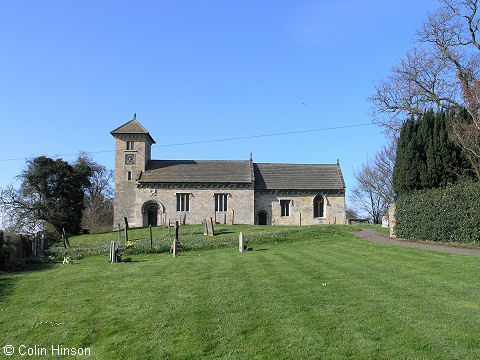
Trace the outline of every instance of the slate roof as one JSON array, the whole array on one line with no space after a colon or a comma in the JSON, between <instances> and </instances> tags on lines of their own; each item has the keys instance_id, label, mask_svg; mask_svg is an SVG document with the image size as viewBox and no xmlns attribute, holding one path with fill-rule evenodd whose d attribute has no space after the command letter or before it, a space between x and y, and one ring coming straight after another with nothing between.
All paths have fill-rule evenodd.
<instances>
[{"instance_id":1,"label":"slate roof","mask_svg":"<svg viewBox=\"0 0 480 360\"><path fill-rule=\"evenodd\" d=\"M139 180L140 183L250 183L255 182L255 189L262 190L342 190L346 188L339 164L278 164L252 163L248 161L207 161L185 160L153 160L148 163L146 171L142 174Z\"/></svg>"},{"instance_id":2,"label":"slate roof","mask_svg":"<svg viewBox=\"0 0 480 360\"><path fill-rule=\"evenodd\" d=\"M139 183L146 183L157 182L164 183L253 183L253 168L250 161L207 161L185 160L152 160L148 163L146 171L140 176Z\"/></svg>"},{"instance_id":3,"label":"slate roof","mask_svg":"<svg viewBox=\"0 0 480 360\"><path fill-rule=\"evenodd\" d=\"M295 190L341 190L346 188L341 170L339 164L280 164L254 163L255 189L262 190L286 190L290 189Z\"/></svg>"},{"instance_id":4,"label":"slate roof","mask_svg":"<svg viewBox=\"0 0 480 360\"><path fill-rule=\"evenodd\" d=\"M112 136L114 136L118 134L144 134L148 135L152 142L153 143L155 143L154 139L151 136L147 130L137 121L135 116L135 118L115 129L110 132Z\"/></svg>"}]
</instances>

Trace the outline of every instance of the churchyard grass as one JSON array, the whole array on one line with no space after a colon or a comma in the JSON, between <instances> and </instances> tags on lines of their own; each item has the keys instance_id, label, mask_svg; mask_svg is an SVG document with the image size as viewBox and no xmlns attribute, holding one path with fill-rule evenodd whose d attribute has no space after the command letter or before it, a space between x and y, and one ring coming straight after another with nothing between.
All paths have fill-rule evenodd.
<instances>
[{"instance_id":1,"label":"churchyard grass","mask_svg":"<svg viewBox=\"0 0 480 360\"><path fill-rule=\"evenodd\" d=\"M203 236L203 225L195 225L179 226L179 237L185 251L228 246L237 246L239 233L243 232L247 242L252 245L256 243L294 241L302 239L311 232L315 232L318 227L314 226L265 226L261 227L248 225L236 225L232 226L215 224L215 237ZM116 231L108 233L94 234L75 236L69 239L71 246L65 249L62 243L58 243L51 247L47 254L52 259L61 260L65 255L75 259L79 259L89 255L108 254L111 240L118 242L118 235ZM134 245L126 251L126 255L151 252L158 253L168 252L174 236L174 227L171 227L170 232L164 227L153 227L153 249L150 248L149 228L135 228L129 230L129 239ZM342 226L323 226L324 234L337 232ZM363 226L345 226L344 229L353 231L361 228ZM122 243L125 248L125 232L122 230Z\"/></svg>"},{"instance_id":2,"label":"churchyard grass","mask_svg":"<svg viewBox=\"0 0 480 360\"><path fill-rule=\"evenodd\" d=\"M174 259L169 253L134 254L130 263L108 264L108 254L86 256L70 265L55 264L31 265L25 271L0 274L0 345L55 346L91 348L91 359L161 359L165 358L300 359L314 358L337 359L476 359L480 357L480 284L478 277L480 259L367 242L350 235L346 226L308 227L278 235L277 241L265 236L266 241L254 240L254 251L241 254L235 245L187 251ZM259 227L240 227L250 237L265 230ZM71 244L80 243L81 238L71 238ZM84 242L95 243L91 235Z\"/></svg>"}]
</instances>

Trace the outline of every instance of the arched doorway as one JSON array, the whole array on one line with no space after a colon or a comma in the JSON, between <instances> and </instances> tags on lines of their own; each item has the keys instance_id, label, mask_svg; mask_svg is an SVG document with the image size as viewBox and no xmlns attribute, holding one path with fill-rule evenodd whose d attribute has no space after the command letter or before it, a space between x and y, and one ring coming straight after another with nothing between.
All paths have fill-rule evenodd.
<instances>
[{"instance_id":1,"label":"arched doorway","mask_svg":"<svg viewBox=\"0 0 480 360\"><path fill-rule=\"evenodd\" d=\"M148 227L149 225L156 226L160 226L165 224L165 206L161 202L153 200L149 200L142 205L141 210L143 221L143 227Z\"/></svg>"},{"instance_id":2,"label":"arched doorway","mask_svg":"<svg viewBox=\"0 0 480 360\"><path fill-rule=\"evenodd\" d=\"M154 203L150 204L149 204L147 208L147 226L157 226L157 225L158 205Z\"/></svg>"},{"instance_id":3,"label":"arched doorway","mask_svg":"<svg viewBox=\"0 0 480 360\"><path fill-rule=\"evenodd\" d=\"M267 225L267 213L263 210L262 210L258 212L258 224L261 225Z\"/></svg>"}]
</instances>

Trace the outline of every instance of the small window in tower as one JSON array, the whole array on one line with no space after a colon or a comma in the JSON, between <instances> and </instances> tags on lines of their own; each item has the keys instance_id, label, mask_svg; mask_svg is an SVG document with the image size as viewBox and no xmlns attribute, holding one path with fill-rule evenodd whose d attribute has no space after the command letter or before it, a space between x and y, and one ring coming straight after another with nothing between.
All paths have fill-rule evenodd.
<instances>
[{"instance_id":1,"label":"small window in tower","mask_svg":"<svg viewBox=\"0 0 480 360\"><path fill-rule=\"evenodd\" d=\"M281 215L282 217L289 216L290 200L280 200L281 211Z\"/></svg>"},{"instance_id":2,"label":"small window in tower","mask_svg":"<svg viewBox=\"0 0 480 360\"><path fill-rule=\"evenodd\" d=\"M134 150L134 142L132 141L127 141L126 144L126 150Z\"/></svg>"},{"instance_id":3,"label":"small window in tower","mask_svg":"<svg viewBox=\"0 0 480 360\"><path fill-rule=\"evenodd\" d=\"M132 175L131 171L128 171L127 176L127 178L129 181L132 180Z\"/></svg>"}]
</instances>

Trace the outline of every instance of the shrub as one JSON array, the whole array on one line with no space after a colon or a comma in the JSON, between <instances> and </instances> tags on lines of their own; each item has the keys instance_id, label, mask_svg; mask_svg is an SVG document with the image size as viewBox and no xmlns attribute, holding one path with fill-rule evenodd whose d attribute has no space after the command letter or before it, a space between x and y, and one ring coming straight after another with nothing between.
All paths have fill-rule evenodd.
<instances>
[{"instance_id":1,"label":"shrub","mask_svg":"<svg viewBox=\"0 0 480 360\"><path fill-rule=\"evenodd\" d=\"M419 190L400 195L396 202L396 223L395 232L397 236L413 240L419 240L449 242L478 245L480 244L480 183L464 182L441 189Z\"/></svg>"}]
</instances>

